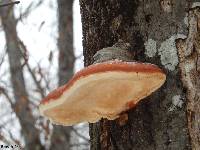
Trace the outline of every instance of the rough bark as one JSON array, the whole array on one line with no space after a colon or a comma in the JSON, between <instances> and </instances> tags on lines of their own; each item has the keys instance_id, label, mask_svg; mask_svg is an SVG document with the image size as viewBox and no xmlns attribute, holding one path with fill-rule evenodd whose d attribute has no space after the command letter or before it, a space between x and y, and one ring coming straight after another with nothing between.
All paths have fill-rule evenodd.
<instances>
[{"instance_id":1,"label":"rough bark","mask_svg":"<svg viewBox=\"0 0 200 150\"><path fill-rule=\"evenodd\" d=\"M200 147L199 136L199 93L200 88L199 81L199 43L199 26L199 22L198 18L199 14L197 5L199 5L199 1L173 0L142 0L107 0L103 1L91 0L80 0L83 29L83 48L85 67L93 63L93 55L100 49L111 46L120 39L131 45L130 51L134 60L156 64L162 68L166 72L167 78L166 82L163 87L150 96L146 98L133 109L128 112L128 121L124 124L119 124L117 120L111 121L103 119L97 123L90 125L91 149L94 150L106 149L127 150L131 149L142 150L169 150L182 150L197 149ZM194 29L190 27L192 23L195 26ZM181 37L185 40L180 40Z\"/></svg>"},{"instance_id":2,"label":"rough bark","mask_svg":"<svg viewBox=\"0 0 200 150\"><path fill-rule=\"evenodd\" d=\"M0 14L3 27L5 33L7 50L9 60L11 79L15 101L14 106L14 111L19 120L19 121L21 125L22 131L21 131L25 141L25 149L28 150L33 150L44 149L44 148L40 142L39 135L39 131L34 127L35 123L35 120L33 115L32 114L31 109L29 106L29 100L25 85L25 83L23 75L23 68L21 62L21 60L23 60L21 51L20 50L18 41L19 41L17 34L16 27L16 20L14 16L13 9L12 7L8 6L7 7L1 8L0 9Z\"/></svg>"},{"instance_id":3,"label":"rough bark","mask_svg":"<svg viewBox=\"0 0 200 150\"><path fill-rule=\"evenodd\" d=\"M73 47L73 0L57 0L58 8L58 40L59 58L59 68L58 73L59 81L59 85L62 85L66 83L72 76L74 72L74 67L75 59ZM70 139L71 127L66 127L58 126L54 125L54 128L52 138L52 142L51 149L54 150L54 149L59 150L65 150L63 149L69 150L70 148Z\"/></svg>"},{"instance_id":4,"label":"rough bark","mask_svg":"<svg viewBox=\"0 0 200 150\"><path fill-rule=\"evenodd\" d=\"M193 149L199 149L200 147L200 136L199 131L200 121L199 123L200 115L200 6L199 8L195 8L190 10L188 16L189 27L189 31L188 36L184 39L177 39L177 46L180 60L179 58L179 64L181 72L181 79L185 88L187 89L186 98L187 96L187 113L188 125L189 133L191 138L191 142Z\"/></svg>"}]
</instances>

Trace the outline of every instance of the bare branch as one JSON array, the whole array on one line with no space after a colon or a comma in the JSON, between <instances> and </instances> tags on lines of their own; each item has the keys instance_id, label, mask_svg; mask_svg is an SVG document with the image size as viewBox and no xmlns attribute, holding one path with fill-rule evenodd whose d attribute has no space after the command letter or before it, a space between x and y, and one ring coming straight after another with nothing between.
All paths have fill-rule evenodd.
<instances>
[{"instance_id":1,"label":"bare branch","mask_svg":"<svg viewBox=\"0 0 200 150\"><path fill-rule=\"evenodd\" d=\"M9 102L12 108L13 109L14 109L14 105L11 98L9 96L5 89L2 87L0 87L0 94L3 94Z\"/></svg>"},{"instance_id":2,"label":"bare branch","mask_svg":"<svg viewBox=\"0 0 200 150\"><path fill-rule=\"evenodd\" d=\"M20 16L16 19L17 23L20 19L21 22L24 18L27 18L29 14L30 14L33 7L33 2L31 2L25 10L26 11L22 12L21 11L20 9Z\"/></svg>"},{"instance_id":3,"label":"bare branch","mask_svg":"<svg viewBox=\"0 0 200 150\"><path fill-rule=\"evenodd\" d=\"M6 144L10 145L12 143L3 135L2 134L0 131L0 140L4 142Z\"/></svg>"},{"instance_id":4,"label":"bare branch","mask_svg":"<svg viewBox=\"0 0 200 150\"><path fill-rule=\"evenodd\" d=\"M26 19L32 11L33 10L38 7L43 3L43 0L38 1L36 4L33 2L31 2L25 10L25 11L20 13L20 16L16 19L18 23L19 19L20 20L22 21L25 17Z\"/></svg>"},{"instance_id":5,"label":"bare branch","mask_svg":"<svg viewBox=\"0 0 200 150\"><path fill-rule=\"evenodd\" d=\"M42 87L40 83L41 82L37 80L36 76L33 72L33 71L30 66L28 62L28 53L27 55L28 51L26 47L22 41L20 40L19 39L19 43L22 48L24 52L21 53L23 53L24 61L25 59L24 65L26 65L28 69L28 70L32 77L36 85L39 90L39 92L42 98L46 97L45 96L44 93L44 89Z\"/></svg>"},{"instance_id":6,"label":"bare branch","mask_svg":"<svg viewBox=\"0 0 200 150\"><path fill-rule=\"evenodd\" d=\"M42 21L40 24L39 28L38 29L39 33L41 30L41 29L45 23L45 21Z\"/></svg>"},{"instance_id":7,"label":"bare branch","mask_svg":"<svg viewBox=\"0 0 200 150\"><path fill-rule=\"evenodd\" d=\"M70 148L71 147L77 146L75 147L80 146L89 146L89 143L78 143L76 144L70 144Z\"/></svg>"},{"instance_id":8,"label":"bare branch","mask_svg":"<svg viewBox=\"0 0 200 150\"><path fill-rule=\"evenodd\" d=\"M0 131L0 140L2 140L5 144L10 145L14 144L13 143L17 145L21 148L22 148L21 145L20 141L14 138L11 132L12 131L7 130L6 128L7 124L11 122L12 120L12 118L10 118L10 119L0 125L0 130L4 129L7 133L8 131L9 137L9 138L4 136L2 131Z\"/></svg>"},{"instance_id":9,"label":"bare branch","mask_svg":"<svg viewBox=\"0 0 200 150\"><path fill-rule=\"evenodd\" d=\"M20 145L22 145L19 140L15 139L12 134L11 131L8 131L10 137L13 142L18 145L21 150L22 148L22 146Z\"/></svg>"},{"instance_id":10,"label":"bare branch","mask_svg":"<svg viewBox=\"0 0 200 150\"><path fill-rule=\"evenodd\" d=\"M6 53L2 54L2 56L0 62L0 67L1 67L5 59Z\"/></svg>"},{"instance_id":11,"label":"bare branch","mask_svg":"<svg viewBox=\"0 0 200 150\"><path fill-rule=\"evenodd\" d=\"M22 146L20 145L22 145L19 140L17 140L15 139L10 131L8 131L9 136L9 138L5 136L1 133L4 133L0 131L0 140L4 142L5 144L9 145L13 145L13 144L17 145L21 150L22 148ZM3 124L5 125L0 127L2 129L3 128L7 131L4 127L5 127L6 124Z\"/></svg>"},{"instance_id":12,"label":"bare branch","mask_svg":"<svg viewBox=\"0 0 200 150\"><path fill-rule=\"evenodd\" d=\"M24 67L28 62L28 57L29 59L28 53L28 49L27 51L26 47L20 39L18 37L18 43L20 47L21 53L24 59L24 64L23 62L22 67Z\"/></svg>"},{"instance_id":13,"label":"bare branch","mask_svg":"<svg viewBox=\"0 0 200 150\"><path fill-rule=\"evenodd\" d=\"M19 1L15 1L13 2L8 2L6 3L2 2L0 3L0 7L11 6L9 5L19 4L21 2Z\"/></svg>"},{"instance_id":14,"label":"bare branch","mask_svg":"<svg viewBox=\"0 0 200 150\"><path fill-rule=\"evenodd\" d=\"M39 80L42 80L43 79L45 83L46 86L45 86L49 91L50 89L50 84L49 86L50 80L47 80L49 79L45 77L42 71L42 68L41 68L39 63L37 63L38 67L38 74L40 75L41 79ZM49 74L48 72L47 74Z\"/></svg>"},{"instance_id":15,"label":"bare branch","mask_svg":"<svg viewBox=\"0 0 200 150\"><path fill-rule=\"evenodd\" d=\"M42 98L44 98L45 97L44 90L41 85L39 81L37 79L34 73L33 72L33 71L30 66L29 63L26 63L26 65L28 69L28 70L32 77L36 85L39 90L38 90Z\"/></svg>"},{"instance_id":16,"label":"bare branch","mask_svg":"<svg viewBox=\"0 0 200 150\"><path fill-rule=\"evenodd\" d=\"M89 139L81 134L74 128L73 127L71 128L74 133L79 137L86 141L88 143L89 143Z\"/></svg>"}]
</instances>

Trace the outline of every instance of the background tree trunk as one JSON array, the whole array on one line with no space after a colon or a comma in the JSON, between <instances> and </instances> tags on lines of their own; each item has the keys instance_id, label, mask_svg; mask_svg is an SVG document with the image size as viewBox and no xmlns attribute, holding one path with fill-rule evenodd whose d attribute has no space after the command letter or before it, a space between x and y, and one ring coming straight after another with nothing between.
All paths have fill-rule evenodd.
<instances>
[{"instance_id":1,"label":"background tree trunk","mask_svg":"<svg viewBox=\"0 0 200 150\"><path fill-rule=\"evenodd\" d=\"M165 84L157 91L141 102L133 109L128 112L128 121L122 126L115 121L110 121L103 119L97 123L90 124L91 150L107 149L126 150L132 149L141 150L165 150L169 149L172 150L199 149L200 145L199 123L200 113L199 114L200 106L200 82L199 78L200 74L200 70L198 65L200 65L200 45L199 47L200 40L199 36L200 24L200 14L198 5L200 3L196 1L176 0L142 0L108 0L102 1L92 0L80 0L83 29L83 50L85 67L93 63L93 55L99 50L105 47L111 46L120 39L126 42L130 43L133 56L133 60L152 63L162 67L168 77Z\"/></svg>"},{"instance_id":2,"label":"background tree trunk","mask_svg":"<svg viewBox=\"0 0 200 150\"><path fill-rule=\"evenodd\" d=\"M58 39L59 59L59 71L58 69L59 84L60 86L66 83L72 76L74 72L74 67L75 59L73 45L73 0L57 0L58 8L58 33ZM69 150L70 148L70 139L71 127L67 127L59 126L54 125L54 128L52 138L52 142L51 149L54 150Z\"/></svg>"},{"instance_id":3,"label":"background tree trunk","mask_svg":"<svg viewBox=\"0 0 200 150\"><path fill-rule=\"evenodd\" d=\"M9 61L11 77L11 82L12 84L15 101L13 106L13 110L18 118L21 125L22 130L21 131L25 141L25 149L28 150L38 150L44 149L44 148L40 142L39 133L38 129L34 126L35 124L35 120L30 107L29 104L29 100L25 85L24 77L23 75L23 71L22 60L24 60L23 56L22 58L22 53L19 46L19 40L16 29L16 20L14 16L13 9L12 7L9 6L0 8L0 14L3 27L5 33L7 50Z\"/></svg>"}]
</instances>

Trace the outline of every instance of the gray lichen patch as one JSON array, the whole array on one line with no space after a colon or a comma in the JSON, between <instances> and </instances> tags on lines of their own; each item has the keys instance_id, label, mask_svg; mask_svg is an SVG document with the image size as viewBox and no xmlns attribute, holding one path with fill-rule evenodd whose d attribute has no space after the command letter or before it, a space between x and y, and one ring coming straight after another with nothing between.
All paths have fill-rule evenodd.
<instances>
[{"instance_id":1,"label":"gray lichen patch","mask_svg":"<svg viewBox=\"0 0 200 150\"><path fill-rule=\"evenodd\" d=\"M144 43L145 47L145 55L149 57L154 57L158 51L158 54L160 57L161 64L167 69L171 71L175 70L175 68L178 64L178 59L177 50L176 46L175 41L177 38L186 38L186 36L182 34L172 35L169 39L167 39L161 43L159 49L157 49L157 42L155 40L151 39L149 39Z\"/></svg>"},{"instance_id":2,"label":"gray lichen patch","mask_svg":"<svg viewBox=\"0 0 200 150\"><path fill-rule=\"evenodd\" d=\"M188 25L188 14L187 12L184 18L184 23L188 28L189 23Z\"/></svg>"},{"instance_id":3,"label":"gray lichen patch","mask_svg":"<svg viewBox=\"0 0 200 150\"><path fill-rule=\"evenodd\" d=\"M192 8L194 8L198 6L200 6L200 2L195 2L192 4Z\"/></svg>"},{"instance_id":4,"label":"gray lichen patch","mask_svg":"<svg viewBox=\"0 0 200 150\"><path fill-rule=\"evenodd\" d=\"M182 108L183 103L184 103L181 97L181 95L176 95L172 97L172 101L173 105L178 107L181 108Z\"/></svg>"},{"instance_id":5,"label":"gray lichen patch","mask_svg":"<svg viewBox=\"0 0 200 150\"><path fill-rule=\"evenodd\" d=\"M195 70L195 66L196 67L194 63L189 63L190 62L188 61L185 62L189 62L187 63L185 64L184 69L185 67L185 72L188 73L190 73L194 68Z\"/></svg>"},{"instance_id":6,"label":"gray lichen patch","mask_svg":"<svg viewBox=\"0 0 200 150\"><path fill-rule=\"evenodd\" d=\"M176 46L175 42L176 36L171 36L170 38L161 43L161 45L159 49L158 50L158 54L160 55L160 59L163 66L167 69L171 71L175 70L175 68L178 64L178 58Z\"/></svg>"},{"instance_id":7,"label":"gray lichen patch","mask_svg":"<svg viewBox=\"0 0 200 150\"><path fill-rule=\"evenodd\" d=\"M157 51L156 46L156 41L155 41L152 39L147 39L149 40L144 43L145 47L145 55L147 55L149 57L154 57L155 56Z\"/></svg>"},{"instance_id":8,"label":"gray lichen patch","mask_svg":"<svg viewBox=\"0 0 200 150\"><path fill-rule=\"evenodd\" d=\"M169 111L173 111L177 108L182 108L182 107L184 103L182 97L181 99L181 95L176 95L172 97L172 104L170 108L169 107Z\"/></svg>"}]
</instances>

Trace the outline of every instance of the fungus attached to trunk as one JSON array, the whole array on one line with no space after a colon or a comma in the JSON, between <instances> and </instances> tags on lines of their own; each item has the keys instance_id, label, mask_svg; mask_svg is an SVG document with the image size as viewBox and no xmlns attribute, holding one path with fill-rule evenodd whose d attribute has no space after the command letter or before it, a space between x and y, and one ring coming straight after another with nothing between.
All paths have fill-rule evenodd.
<instances>
[{"instance_id":1,"label":"fungus attached to trunk","mask_svg":"<svg viewBox=\"0 0 200 150\"><path fill-rule=\"evenodd\" d=\"M95 64L85 68L74 75L74 77L65 85L57 89L50 93L47 97L43 99L39 107L41 114L45 116L50 119L53 123L57 124L66 125L71 125L82 122L88 122L92 123L96 122L102 118L106 118L110 120L114 120L123 112L128 110L132 108L142 99L149 95L161 86L164 82L166 78L165 74L156 66L148 63L126 62L118 61L114 60L116 61L111 61L100 63Z\"/></svg>"}]
</instances>

